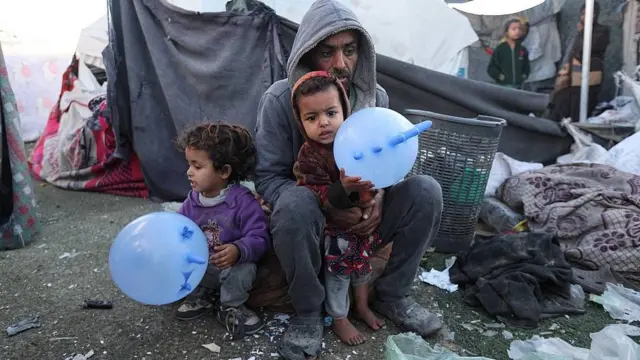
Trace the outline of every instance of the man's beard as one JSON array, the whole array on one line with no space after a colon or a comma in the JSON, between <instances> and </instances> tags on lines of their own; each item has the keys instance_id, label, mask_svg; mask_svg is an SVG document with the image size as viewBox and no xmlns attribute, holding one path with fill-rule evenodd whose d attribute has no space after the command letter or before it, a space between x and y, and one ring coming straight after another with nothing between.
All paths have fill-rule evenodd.
<instances>
[{"instance_id":1,"label":"man's beard","mask_svg":"<svg viewBox=\"0 0 640 360\"><path fill-rule=\"evenodd\" d=\"M331 70L331 74L337 78L342 81L345 80L346 83L349 84L351 80L351 75L348 69L344 68L337 68Z\"/></svg>"}]
</instances>

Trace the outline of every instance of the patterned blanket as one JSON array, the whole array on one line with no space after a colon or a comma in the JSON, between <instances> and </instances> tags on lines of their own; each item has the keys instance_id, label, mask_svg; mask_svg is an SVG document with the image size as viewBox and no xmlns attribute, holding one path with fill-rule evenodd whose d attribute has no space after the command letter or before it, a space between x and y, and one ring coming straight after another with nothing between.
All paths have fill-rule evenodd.
<instances>
[{"instance_id":1,"label":"patterned blanket","mask_svg":"<svg viewBox=\"0 0 640 360\"><path fill-rule=\"evenodd\" d=\"M558 239L568 260L594 270L604 265L609 265L618 272L640 272L640 176L616 170L612 167L598 164L569 164L548 166L540 170L526 172L509 178L497 191L497 197L514 209L524 214L529 220L529 227L532 232L540 232L553 235Z\"/></svg>"},{"instance_id":2,"label":"patterned blanket","mask_svg":"<svg viewBox=\"0 0 640 360\"><path fill-rule=\"evenodd\" d=\"M147 198L149 194L145 184L140 162L133 151L127 160L115 157L116 141L105 96L96 94L83 88L81 83L77 81L79 61L75 59L63 75L62 88L57 104L52 109L43 134L38 141L30 159L30 164L33 175L38 179L66 189L102 192L118 195Z\"/></svg>"},{"instance_id":3,"label":"patterned blanket","mask_svg":"<svg viewBox=\"0 0 640 360\"><path fill-rule=\"evenodd\" d=\"M19 128L19 120L17 104L9 81L1 46L0 47L0 250L9 250L23 247L30 243L41 227L38 219L35 195L28 169L24 145Z\"/></svg>"}]
</instances>

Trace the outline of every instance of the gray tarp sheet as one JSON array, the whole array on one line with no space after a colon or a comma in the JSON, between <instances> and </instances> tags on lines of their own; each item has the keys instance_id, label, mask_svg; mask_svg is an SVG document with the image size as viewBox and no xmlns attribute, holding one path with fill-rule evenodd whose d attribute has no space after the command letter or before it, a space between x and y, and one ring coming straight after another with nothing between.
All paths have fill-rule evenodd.
<instances>
[{"instance_id":1,"label":"gray tarp sheet","mask_svg":"<svg viewBox=\"0 0 640 360\"><path fill-rule=\"evenodd\" d=\"M187 167L182 155L172 145L174 139L185 126L205 119L233 121L254 129L259 98L270 84L284 76L284 64L297 28L296 23L275 16L269 9L260 6L250 14L224 13L195 13L176 8L161 0L110 0L110 46L105 49L104 55L109 80L108 95L118 142L118 155L125 157L132 148L141 160L146 182L153 197L165 200L182 200L189 189L185 173ZM526 115L544 110L548 100L546 95L518 91L438 73L378 54L378 82L389 92L391 108L400 112L410 108L461 116L489 115L505 118L509 123L503 132L499 150L519 160L551 162L559 155L567 153L572 140L564 134L557 123Z\"/></svg>"}]
</instances>

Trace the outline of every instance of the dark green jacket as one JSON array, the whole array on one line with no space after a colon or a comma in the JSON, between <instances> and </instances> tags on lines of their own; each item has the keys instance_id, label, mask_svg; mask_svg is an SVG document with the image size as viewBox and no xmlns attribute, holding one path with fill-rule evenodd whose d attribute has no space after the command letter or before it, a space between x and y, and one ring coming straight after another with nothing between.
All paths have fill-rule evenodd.
<instances>
[{"instance_id":1,"label":"dark green jacket","mask_svg":"<svg viewBox=\"0 0 640 360\"><path fill-rule=\"evenodd\" d=\"M498 45L494 50L487 70L489 75L500 85L514 86L518 87L528 78L530 71L530 64L527 49L518 41L513 50L506 41Z\"/></svg>"}]
</instances>

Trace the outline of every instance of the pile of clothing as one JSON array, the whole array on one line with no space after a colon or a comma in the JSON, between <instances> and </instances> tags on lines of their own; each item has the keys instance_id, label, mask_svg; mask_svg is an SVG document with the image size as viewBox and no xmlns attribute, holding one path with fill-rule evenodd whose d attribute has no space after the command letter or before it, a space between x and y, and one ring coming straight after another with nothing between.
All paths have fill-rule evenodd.
<instances>
[{"instance_id":1,"label":"pile of clothing","mask_svg":"<svg viewBox=\"0 0 640 360\"><path fill-rule=\"evenodd\" d=\"M520 233L488 237L477 237L469 249L458 254L457 259L449 273L452 282L461 288L464 302L472 306L481 306L500 321L515 327L530 328L536 327L541 319L570 314L584 314L584 293L579 286L573 285L573 272L557 242L550 235L537 233Z\"/></svg>"}]
</instances>

